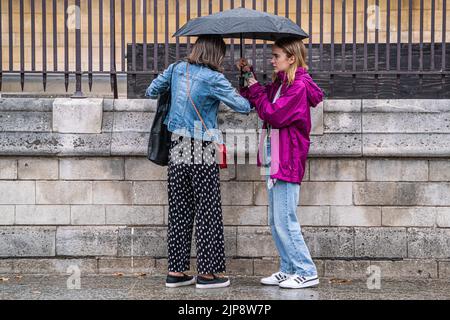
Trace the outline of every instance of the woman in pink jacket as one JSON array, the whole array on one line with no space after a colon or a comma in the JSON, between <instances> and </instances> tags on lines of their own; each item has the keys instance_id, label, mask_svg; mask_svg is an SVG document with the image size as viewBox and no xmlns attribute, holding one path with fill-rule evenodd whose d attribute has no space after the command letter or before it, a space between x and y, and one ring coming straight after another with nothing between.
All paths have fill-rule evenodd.
<instances>
[{"instance_id":1,"label":"woman in pink jacket","mask_svg":"<svg viewBox=\"0 0 450 320\"><path fill-rule=\"evenodd\" d=\"M311 123L310 107L315 107L323 100L323 92L313 81L307 71L306 58L306 49L302 41L296 38L283 38L276 41L272 49L272 58L271 62L274 68L273 82L265 86L260 84L253 76L247 80L248 86L241 90L241 95L249 100L263 122L263 132L257 158L257 165L267 168L267 183L269 207L269 223L274 241L280 256L280 271L260 281L263 285L277 285L282 288L304 288L319 285L317 270L301 232L301 228L297 218L297 206L299 202L300 188L305 171L306 160L309 152ZM242 68L246 71L254 71L244 58L237 63L238 68Z\"/></svg>"}]
</instances>

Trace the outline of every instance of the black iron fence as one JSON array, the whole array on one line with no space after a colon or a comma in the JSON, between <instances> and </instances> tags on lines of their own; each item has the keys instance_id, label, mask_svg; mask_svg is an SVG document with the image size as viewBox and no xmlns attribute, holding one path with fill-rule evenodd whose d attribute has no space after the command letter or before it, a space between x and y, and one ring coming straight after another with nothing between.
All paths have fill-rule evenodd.
<instances>
[{"instance_id":1,"label":"black iron fence","mask_svg":"<svg viewBox=\"0 0 450 320\"><path fill-rule=\"evenodd\" d=\"M74 97L84 97L83 92L90 91L97 75L110 76L111 90L117 98L118 75L126 75L128 80L128 98L142 97L146 85L170 63L183 57L190 49L192 39L171 39L172 33L180 27L180 23L198 16L240 6L287 15L311 35L306 41L310 71L329 97L450 97L449 73L450 69L446 62L447 14L447 0L371 0L273 0L217 0L213 1L145 0L0 0L0 90L3 75L16 74L23 90L26 76L30 74L41 74L44 91L49 75L63 75L66 92L73 77L75 82ZM270 43L252 40L245 40L245 54L256 67L262 79L268 79L271 72L270 59ZM234 61L238 58L237 39L229 41L225 69L227 75L234 83L237 73L234 69ZM30 63L26 65L25 48L31 48ZM98 26L98 37L94 40L93 25ZM88 88L82 88L82 80L87 76ZM14 3L18 3L19 15L13 13ZM62 69L60 59L60 50L64 53ZM42 14L39 23L36 18L38 10ZM64 29L62 44L58 33ZM137 41L138 25L142 41ZM38 54L42 59L40 64L35 63ZM19 56L18 66L14 63L17 52ZM57 18L64 14L63 25ZM25 23L30 26L26 38ZM105 65L105 58L109 54L109 65ZM25 15L25 4L29 10L29 14ZM81 51L85 43L88 51ZM36 44L39 35L41 46ZM19 31L18 40L16 36L17 25ZM51 15L51 27L47 19ZM71 22L76 28L68 28ZM131 27L131 32L126 32L127 27ZM382 32L384 41L379 41ZM41 32L35 32L38 25ZM357 23L362 19L362 27ZM109 43L105 43L109 34Z\"/></svg>"}]
</instances>

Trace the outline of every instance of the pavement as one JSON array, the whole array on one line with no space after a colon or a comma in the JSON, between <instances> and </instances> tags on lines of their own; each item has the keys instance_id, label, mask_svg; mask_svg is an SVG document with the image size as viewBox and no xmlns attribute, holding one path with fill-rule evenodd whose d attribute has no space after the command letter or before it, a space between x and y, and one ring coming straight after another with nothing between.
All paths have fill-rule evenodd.
<instances>
[{"instance_id":1,"label":"pavement","mask_svg":"<svg viewBox=\"0 0 450 320\"><path fill-rule=\"evenodd\" d=\"M315 288L302 289L296 290L259 285L259 277L231 277L231 286L227 288L204 290L206 289L197 289L193 286L172 289L164 286L164 276L137 275L133 276L107 275L90 275L76 279L62 275L9 275L0 277L0 300L80 300L120 300L155 300L271 300L378 300L441 299L450 300L450 279L416 280L382 280L378 283L368 285L365 280L351 280L322 278L319 286Z\"/></svg>"}]
</instances>

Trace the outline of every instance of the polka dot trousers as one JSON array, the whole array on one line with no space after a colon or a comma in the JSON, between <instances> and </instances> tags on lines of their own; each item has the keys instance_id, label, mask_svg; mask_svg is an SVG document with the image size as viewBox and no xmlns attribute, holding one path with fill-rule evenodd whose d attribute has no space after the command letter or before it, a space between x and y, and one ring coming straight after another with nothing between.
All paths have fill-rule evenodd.
<instances>
[{"instance_id":1,"label":"polka dot trousers","mask_svg":"<svg viewBox=\"0 0 450 320\"><path fill-rule=\"evenodd\" d=\"M192 234L195 220L195 231L197 255L197 269L199 274L220 273L225 272L224 232L222 215L219 172L219 167L215 160L215 149L213 144L208 141L195 140L191 138L177 136L171 143L168 171L169 218L168 225L168 270L172 272L183 272L190 269L191 247Z\"/></svg>"}]
</instances>

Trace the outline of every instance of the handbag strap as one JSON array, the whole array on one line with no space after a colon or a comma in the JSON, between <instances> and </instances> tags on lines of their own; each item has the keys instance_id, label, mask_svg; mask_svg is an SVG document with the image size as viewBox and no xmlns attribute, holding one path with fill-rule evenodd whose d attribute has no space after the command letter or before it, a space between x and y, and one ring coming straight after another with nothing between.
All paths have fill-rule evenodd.
<instances>
[{"instance_id":1,"label":"handbag strap","mask_svg":"<svg viewBox=\"0 0 450 320\"><path fill-rule=\"evenodd\" d=\"M212 138L212 136L205 123L192 98L190 93L189 68L189 62L185 62L187 63L186 73L187 81L187 93L192 105L193 105L194 108L204 127L209 136Z\"/></svg>"}]
</instances>

